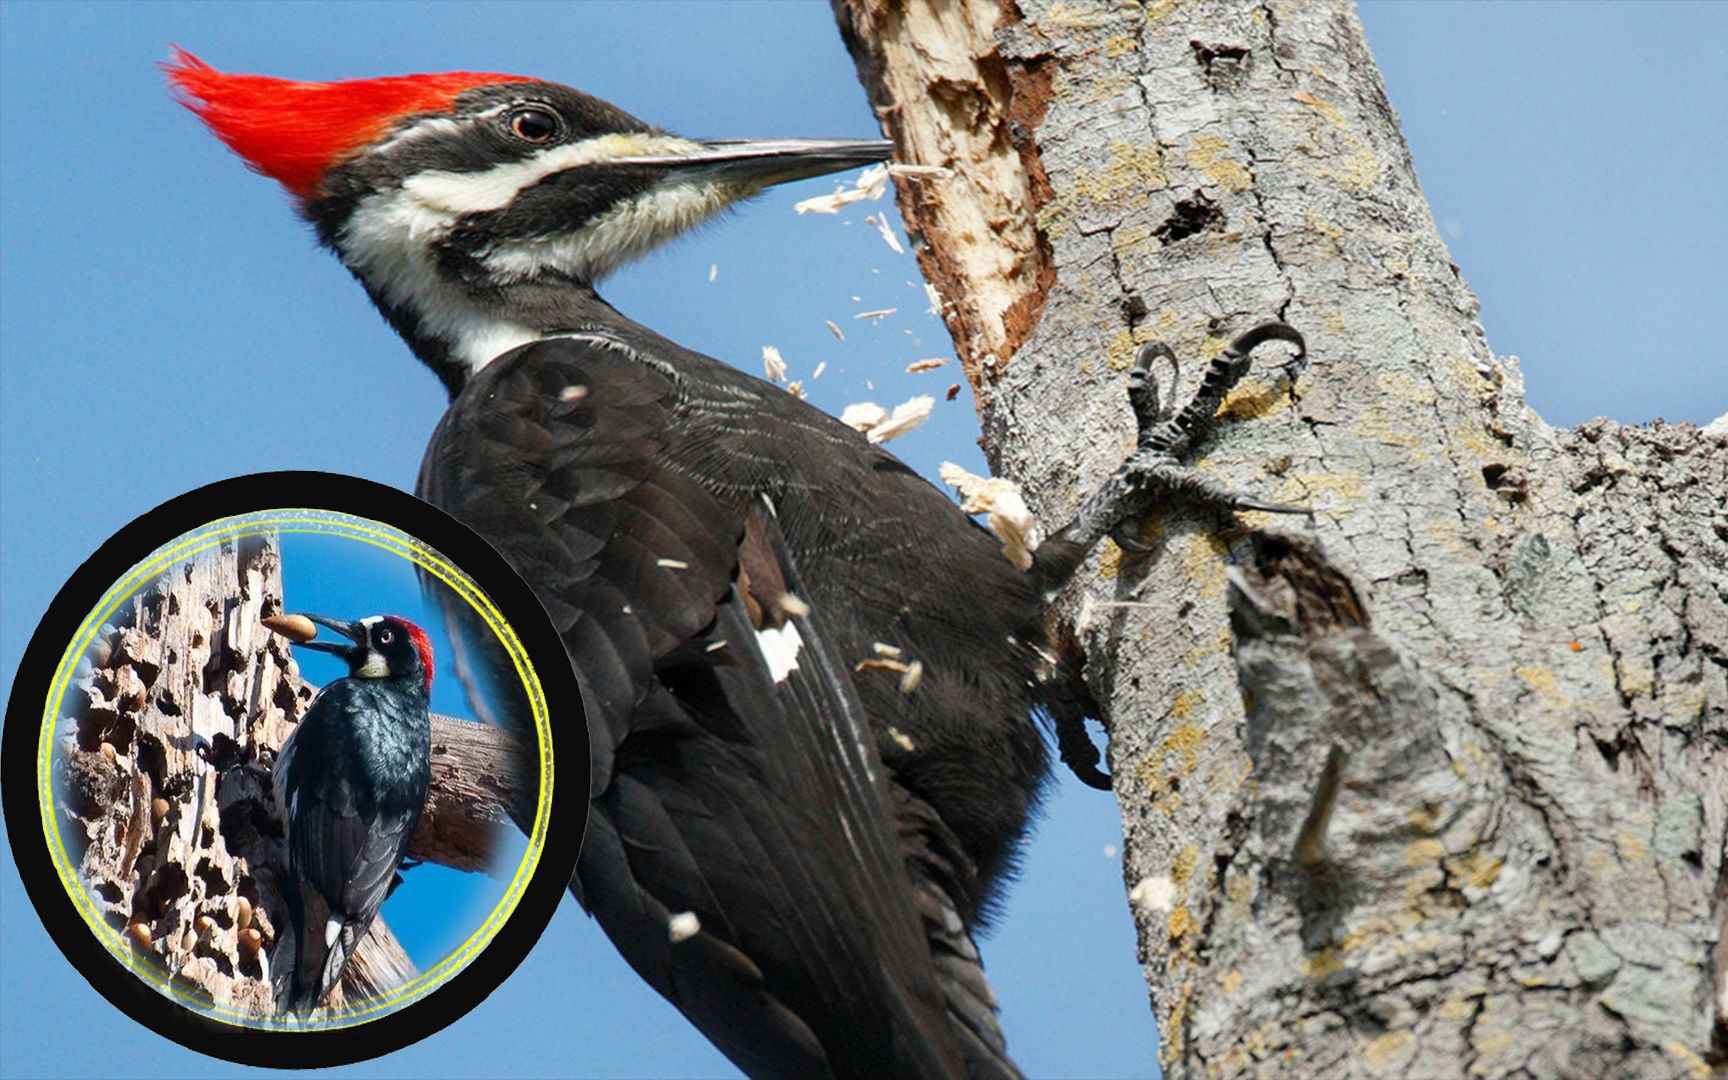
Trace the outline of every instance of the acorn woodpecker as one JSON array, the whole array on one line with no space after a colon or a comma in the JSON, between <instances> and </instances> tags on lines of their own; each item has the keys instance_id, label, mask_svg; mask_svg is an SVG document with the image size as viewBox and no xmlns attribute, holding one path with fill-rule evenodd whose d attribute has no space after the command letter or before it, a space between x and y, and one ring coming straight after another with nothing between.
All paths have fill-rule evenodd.
<instances>
[{"instance_id":1,"label":"acorn woodpecker","mask_svg":"<svg viewBox=\"0 0 1728 1080\"><path fill-rule=\"evenodd\" d=\"M1158 499L1184 495L1216 506L1284 509L1223 491L1179 462L1260 340L1301 338L1279 323L1256 329L1216 361L1193 404L1176 413L1160 402L1149 372L1159 350L1143 351L1129 395L1141 425L1140 448L1073 522L1047 537L1025 569L941 492L858 433L775 386L670 341L612 309L594 289L606 272L767 186L887 159L889 142L846 140L699 141L673 136L585 93L526 77L468 72L318 84L222 73L181 52L168 71L189 106L254 169L276 179L452 398L422 464L418 493L485 535L534 588L556 625L587 697L592 768L590 821L573 890L635 969L745 1071L755 1076L1015 1076L972 936L1007 870L1048 769L1033 710L1084 696L1050 691L1043 607L1100 537L1125 530Z\"/></svg>"},{"instance_id":2,"label":"acorn woodpecker","mask_svg":"<svg viewBox=\"0 0 1728 1080\"><path fill-rule=\"evenodd\" d=\"M274 790L286 831L288 878L280 887L290 913L270 957L277 1011L309 1014L325 999L363 939L393 885L427 796L430 780L430 694L434 661L427 635L414 623L395 615L374 615L352 623L308 614L305 618L340 633L350 642L297 641L299 647L335 653L348 664L349 674L326 685L280 749L273 767Z\"/></svg>"}]
</instances>

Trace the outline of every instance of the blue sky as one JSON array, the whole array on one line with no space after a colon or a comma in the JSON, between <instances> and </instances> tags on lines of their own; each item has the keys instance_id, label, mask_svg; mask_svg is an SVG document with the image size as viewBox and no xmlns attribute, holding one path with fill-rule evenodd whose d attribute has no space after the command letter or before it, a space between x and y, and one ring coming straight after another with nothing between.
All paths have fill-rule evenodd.
<instances>
[{"instance_id":1,"label":"blue sky","mask_svg":"<svg viewBox=\"0 0 1728 1080\"><path fill-rule=\"evenodd\" d=\"M459 68L512 71L567 81L685 135L875 135L875 126L824 4L51 4L6 0L0 38L0 670L7 691L25 642L61 581L116 527L164 499L215 478L280 467L341 470L409 489L444 399L333 259L317 250L275 186L248 173L166 96L155 67L175 41L220 67L303 78L333 78ZM1728 409L1728 379L1715 329L1725 322L1722 101L1728 100L1728 9L1710 4L1368 4L1362 13L1445 239L1482 301L1491 346L1523 358L1533 405L1558 425L1605 413L1623 421L1708 420ZM911 256L893 256L863 217L888 207L870 203L839 219L793 216L790 203L831 188L820 180L768 196L621 274L602 291L621 310L686 344L759 372L761 346L776 344L798 379L829 363L810 398L828 410L869 398L889 405L959 380L953 368L908 377L907 362L949 353L945 331L928 316ZM1114 801L1068 783L1054 794L996 933L982 945L1015 1056L1032 1076L1145 1076L1155 1071L1155 1039L1121 883ZM629 972L569 900L522 970L469 1017L421 1045L342 1076L712 1076L733 1070ZM198 1056L147 1033L98 998L52 948L21 891L10 859L0 859L0 1065L8 1075L104 1076L121 1060L136 1075L225 1076L256 1072ZM893 447L927 475L945 458L982 471L966 394ZM855 312L894 307L898 315L861 322Z\"/></svg>"}]
</instances>

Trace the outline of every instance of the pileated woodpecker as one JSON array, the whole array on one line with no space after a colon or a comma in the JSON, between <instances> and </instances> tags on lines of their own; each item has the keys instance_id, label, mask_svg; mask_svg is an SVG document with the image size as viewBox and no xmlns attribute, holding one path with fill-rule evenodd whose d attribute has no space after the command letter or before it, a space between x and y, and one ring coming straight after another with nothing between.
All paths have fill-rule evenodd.
<instances>
[{"instance_id":1,"label":"pileated woodpecker","mask_svg":"<svg viewBox=\"0 0 1728 1080\"><path fill-rule=\"evenodd\" d=\"M271 954L271 972L278 1012L308 1014L325 999L368 930L392 886L427 797L430 780L430 693L434 663L428 637L418 626L398 616L375 615L352 623L308 614L304 617L346 636L349 644L301 640L299 647L332 652L348 663L349 675L327 684L281 748L273 767L274 790L286 826L289 878L280 889L291 914Z\"/></svg>"},{"instance_id":2,"label":"pileated woodpecker","mask_svg":"<svg viewBox=\"0 0 1728 1080\"><path fill-rule=\"evenodd\" d=\"M673 136L572 88L513 75L461 73L318 84L221 73L182 52L169 72L191 108L253 168L277 180L452 397L422 465L419 493L487 536L533 587L557 625L588 698L592 761L590 821L573 890L633 966L746 1072L761 1076L1015 1076L970 933L1007 868L1047 770L1047 753L1031 717L1043 693L1042 608L1095 542L1174 493L1225 507L1283 509L1221 491L1178 461L1263 339L1301 340L1280 323L1254 329L1216 361L1193 404L1173 415L1146 376L1159 350L1143 351L1130 391L1142 428L1140 450L1023 571L945 495L851 429L772 385L675 344L613 310L593 287L610 270L764 187L887 158L886 141L695 141ZM853 669L883 651L921 664L917 686Z\"/></svg>"}]
</instances>

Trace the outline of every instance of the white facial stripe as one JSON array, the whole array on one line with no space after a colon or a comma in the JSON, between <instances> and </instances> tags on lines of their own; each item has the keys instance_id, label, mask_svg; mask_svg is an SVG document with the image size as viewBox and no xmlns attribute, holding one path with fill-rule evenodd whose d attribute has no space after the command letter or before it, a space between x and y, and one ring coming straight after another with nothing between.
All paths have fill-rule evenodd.
<instances>
[{"instance_id":1,"label":"white facial stripe","mask_svg":"<svg viewBox=\"0 0 1728 1080\"><path fill-rule=\"evenodd\" d=\"M539 183L551 175L575 167L617 159L650 160L656 157L681 156L703 152L702 144L672 136L613 133L544 150L528 158L497 166L483 172L456 173L443 171L427 171L410 178L403 187L427 209L452 216L502 209L510 204L520 192Z\"/></svg>"},{"instance_id":2,"label":"white facial stripe","mask_svg":"<svg viewBox=\"0 0 1728 1080\"><path fill-rule=\"evenodd\" d=\"M654 188L643 196L620 205L576 231L521 241L507 241L492 246L481 257L487 268L504 279L521 280L550 268L572 274L594 283L620 266L714 215L735 200L740 193L707 183L699 185L671 185Z\"/></svg>"},{"instance_id":3,"label":"white facial stripe","mask_svg":"<svg viewBox=\"0 0 1728 1080\"><path fill-rule=\"evenodd\" d=\"M383 655L374 650L369 650L363 664L353 672L355 676L363 678L382 678L389 677L391 673L387 662Z\"/></svg>"},{"instance_id":4,"label":"white facial stripe","mask_svg":"<svg viewBox=\"0 0 1728 1080\"><path fill-rule=\"evenodd\" d=\"M387 303L412 310L419 316L422 333L448 343L454 360L476 372L501 353L541 336L530 328L502 319L474 302L465 291L448 283L436 268L431 244L452 226L455 217L430 210L406 190L370 195L356 208L337 240L344 262L378 290Z\"/></svg>"},{"instance_id":5,"label":"white facial stripe","mask_svg":"<svg viewBox=\"0 0 1728 1080\"><path fill-rule=\"evenodd\" d=\"M476 373L502 353L545 336L536 329L499 316L439 274L433 248L464 214L505 208L522 190L561 170L620 158L635 159L700 152L701 144L670 136L611 134L544 151L532 157L479 173L422 172L399 189L371 195L360 202L336 239L343 261L378 291L387 304L411 310L418 317L420 333L447 343L452 360ZM663 186L572 233L500 245L481 255L489 269L509 282L552 269L592 282L647 250L713 215L746 192L715 184ZM435 117L397 136L405 140L445 120Z\"/></svg>"},{"instance_id":6,"label":"white facial stripe","mask_svg":"<svg viewBox=\"0 0 1728 1080\"><path fill-rule=\"evenodd\" d=\"M380 614L363 618L358 622L369 629L383 620L385 616Z\"/></svg>"}]
</instances>

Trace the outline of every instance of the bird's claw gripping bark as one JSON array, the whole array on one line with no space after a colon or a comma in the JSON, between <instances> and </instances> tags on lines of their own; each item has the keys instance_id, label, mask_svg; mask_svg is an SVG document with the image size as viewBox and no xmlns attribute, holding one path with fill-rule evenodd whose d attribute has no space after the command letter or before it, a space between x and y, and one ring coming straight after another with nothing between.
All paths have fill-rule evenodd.
<instances>
[{"instance_id":1,"label":"bird's claw gripping bark","mask_svg":"<svg viewBox=\"0 0 1728 1080\"><path fill-rule=\"evenodd\" d=\"M1225 396L1250 371L1252 350L1267 341L1280 340L1296 346L1295 356L1284 366L1287 377L1293 380L1305 365L1306 349L1302 335L1290 326L1276 321L1260 324L1237 337L1209 365L1194 396L1179 411L1166 399L1151 371L1159 359L1178 369L1175 353L1162 342L1147 342L1140 350L1128 379L1128 395L1138 426L1137 449L1058 535L1089 547L1108 534L1128 553L1145 553L1151 549L1137 538L1138 519L1158 501L1180 499L1227 511L1255 510L1273 513L1307 514L1306 508L1267 501L1234 491L1180 460L1211 425Z\"/></svg>"}]
</instances>

